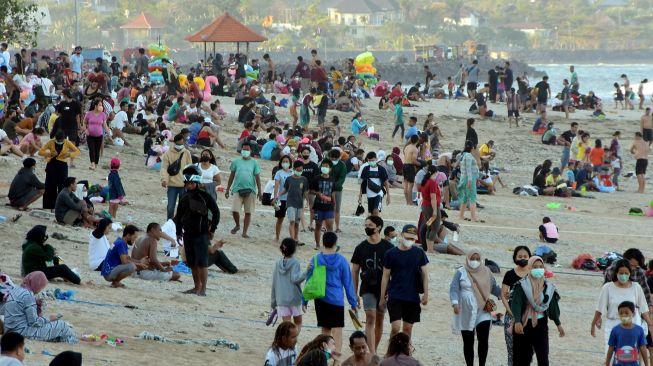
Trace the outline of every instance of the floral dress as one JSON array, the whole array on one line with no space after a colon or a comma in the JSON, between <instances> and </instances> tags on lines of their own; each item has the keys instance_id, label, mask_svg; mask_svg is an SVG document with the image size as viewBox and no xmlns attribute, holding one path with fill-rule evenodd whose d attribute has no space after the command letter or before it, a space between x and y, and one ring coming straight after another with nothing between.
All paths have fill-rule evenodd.
<instances>
[{"instance_id":1,"label":"floral dress","mask_svg":"<svg viewBox=\"0 0 653 366\"><path fill-rule=\"evenodd\" d=\"M476 160L472 154L470 153L463 152L460 164L461 172L460 181L458 185L458 197L461 204L471 205L476 203L476 187L479 171ZM470 188L468 188L469 183L471 183Z\"/></svg>"}]
</instances>

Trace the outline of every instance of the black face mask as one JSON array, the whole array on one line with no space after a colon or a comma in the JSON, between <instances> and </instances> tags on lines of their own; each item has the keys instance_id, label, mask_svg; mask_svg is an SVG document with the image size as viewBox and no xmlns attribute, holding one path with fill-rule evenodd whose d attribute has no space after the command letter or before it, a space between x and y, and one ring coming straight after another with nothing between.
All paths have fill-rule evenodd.
<instances>
[{"instance_id":1,"label":"black face mask","mask_svg":"<svg viewBox=\"0 0 653 366\"><path fill-rule=\"evenodd\" d=\"M371 236L375 234L376 230L376 228L367 228L366 226L365 231L365 232L367 236Z\"/></svg>"},{"instance_id":2,"label":"black face mask","mask_svg":"<svg viewBox=\"0 0 653 366\"><path fill-rule=\"evenodd\" d=\"M528 260L524 259L519 259L514 261L514 263L520 267L526 267L528 264Z\"/></svg>"},{"instance_id":3,"label":"black face mask","mask_svg":"<svg viewBox=\"0 0 653 366\"><path fill-rule=\"evenodd\" d=\"M202 156L200 160L200 162L208 162L210 161L210 157L206 156Z\"/></svg>"}]
</instances>

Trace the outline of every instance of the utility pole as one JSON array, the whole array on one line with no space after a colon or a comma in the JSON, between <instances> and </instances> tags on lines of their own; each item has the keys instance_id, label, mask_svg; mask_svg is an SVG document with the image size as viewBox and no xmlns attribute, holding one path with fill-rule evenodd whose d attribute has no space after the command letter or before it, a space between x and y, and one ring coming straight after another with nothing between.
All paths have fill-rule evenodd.
<instances>
[{"instance_id":1,"label":"utility pole","mask_svg":"<svg viewBox=\"0 0 653 366\"><path fill-rule=\"evenodd\" d=\"M74 0L75 4L75 45L76 47L80 45L79 30L79 0Z\"/></svg>"}]
</instances>

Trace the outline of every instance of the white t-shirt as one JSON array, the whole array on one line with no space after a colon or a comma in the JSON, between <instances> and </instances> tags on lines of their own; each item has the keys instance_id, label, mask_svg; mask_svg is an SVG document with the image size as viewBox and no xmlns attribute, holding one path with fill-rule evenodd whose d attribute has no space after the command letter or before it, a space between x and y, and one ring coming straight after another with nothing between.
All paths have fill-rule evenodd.
<instances>
[{"instance_id":1,"label":"white t-shirt","mask_svg":"<svg viewBox=\"0 0 653 366\"><path fill-rule=\"evenodd\" d=\"M176 226L173 220L169 219L170 220L167 220L165 224L161 226L161 231L173 238L176 238ZM172 244L169 240L161 239L161 244L162 242L163 247L166 252L170 251Z\"/></svg>"},{"instance_id":2,"label":"white t-shirt","mask_svg":"<svg viewBox=\"0 0 653 366\"><path fill-rule=\"evenodd\" d=\"M6 95L6 88L4 83L0 83L0 96Z\"/></svg>"},{"instance_id":3,"label":"white t-shirt","mask_svg":"<svg viewBox=\"0 0 653 366\"><path fill-rule=\"evenodd\" d=\"M10 64L11 57L9 51L5 51L1 53L0 54L0 66L6 66L8 70L8 73L11 73L12 70Z\"/></svg>"},{"instance_id":4,"label":"white t-shirt","mask_svg":"<svg viewBox=\"0 0 653 366\"><path fill-rule=\"evenodd\" d=\"M125 127L128 121L128 116L126 112L121 110L121 111L117 113L111 123L111 127L114 128L121 130Z\"/></svg>"},{"instance_id":5,"label":"white t-shirt","mask_svg":"<svg viewBox=\"0 0 653 366\"><path fill-rule=\"evenodd\" d=\"M136 112L139 113L144 112L145 107L147 106L147 97L143 94L142 94L138 96L137 101Z\"/></svg>"},{"instance_id":6,"label":"white t-shirt","mask_svg":"<svg viewBox=\"0 0 653 366\"><path fill-rule=\"evenodd\" d=\"M42 86L43 91L45 96L51 96L51 92L50 91L53 86L53 84L51 80L47 78L39 78L35 85L38 86L38 85Z\"/></svg>"},{"instance_id":7,"label":"white t-shirt","mask_svg":"<svg viewBox=\"0 0 653 366\"><path fill-rule=\"evenodd\" d=\"M264 366L294 366L297 355L297 349L296 347L293 349L281 349L273 350L271 347L267 352Z\"/></svg>"},{"instance_id":8,"label":"white t-shirt","mask_svg":"<svg viewBox=\"0 0 653 366\"><path fill-rule=\"evenodd\" d=\"M632 322L636 324L641 324L640 317L642 311L648 311L648 305L643 291L640 285L635 282L631 282L631 287L627 288L622 288L618 287L612 282L607 282L602 288L600 293L596 310L608 319L614 320L619 319L618 312L618 305L624 301L629 301L634 303L636 308L635 315Z\"/></svg>"},{"instance_id":9,"label":"white t-shirt","mask_svg":"<svg viewBox=\"0 0 653 366\"><path fill-rule=\"evenodd\" d=\"M200 170L202 174L200 183L205 184L214 182L214 176L221 173L220 169L215 165L211 164L209 168L205 170L206 169L202 169L201 164L197 164L197 165Z\"/></svg>"},{"instance_id":10,"label":"white t-shirt","mask_svg":"<svg viewBox=\"0 0 653 366\"><path fill-rule=\"evenodd\" d=\"M6 356L0 356L0 366L22 366L23 364L22 362L15 358L10 357Z\"/></svg>"},{"instance_id":11,"label":"white t-shirt","mask_svg":"<svg viewBox=\"0 0 653 366\"><path fill-rule=\"evenodd\" d=\"M0 129L0 142L4 141L6 141L4 140L8 138L8 136L4 130Z\"/></svg>"},{"instance_id":12,"label":"white t-shirt","mask_svg":"<svg viewBox=\"0 0 653 366\"><path fill-rule=\"evenodd\" d=\"M367 188L366 191L366 196L369 198L379 196L383 197L383 192L381 189L380 191L375 193L371 189ZM382 187L382 183L380 178L368 178L369 180L378 185ZM369 170L369 172L377 172L379 171L379 167L377 166L373 168L370 165ZM362 166L359 173L359 177L362 172L363 168Z\"/></svg>"},{"instance_id":13,"label":"white t-shirt","mask_svg":"<svg viewBox=\"0 0 653 366\"><path fill-rule=\"evenodd\" d=\"M111 246L105 234L99 239L95 238L92 233L89 236L89 245L88 250L89 266L90 270L95 270L104 260L108 251Z\"/></svg>"}]
</instances>

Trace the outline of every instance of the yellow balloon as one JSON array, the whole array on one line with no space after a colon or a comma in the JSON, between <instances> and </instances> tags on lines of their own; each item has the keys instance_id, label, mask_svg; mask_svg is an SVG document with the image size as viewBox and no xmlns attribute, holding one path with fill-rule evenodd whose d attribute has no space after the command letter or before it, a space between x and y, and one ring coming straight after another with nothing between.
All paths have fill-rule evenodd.
<instances>
[{"instance_id":1,"label":"yellow balloon","mask_svg":"<svg viewBox=\"0 0 653 366\"><path fill-rule=\"evenodd\" d=\"M186 88L188 86L188 82L187 75L183 74L180 74L178 77L178 81L180 85L182 88Z\"/></svg>"},{"instance_id":2,"label":"yellow balloon","mask_svg":"<svg viewBox=\"0 0 653 366\"><path fill-rule=\"evenodd\" d=\"M204 90L205 84L204 79L200 77L195 77L193 80L197 85L199 89L200 90Z\"/></svg>"}]
</instances>

